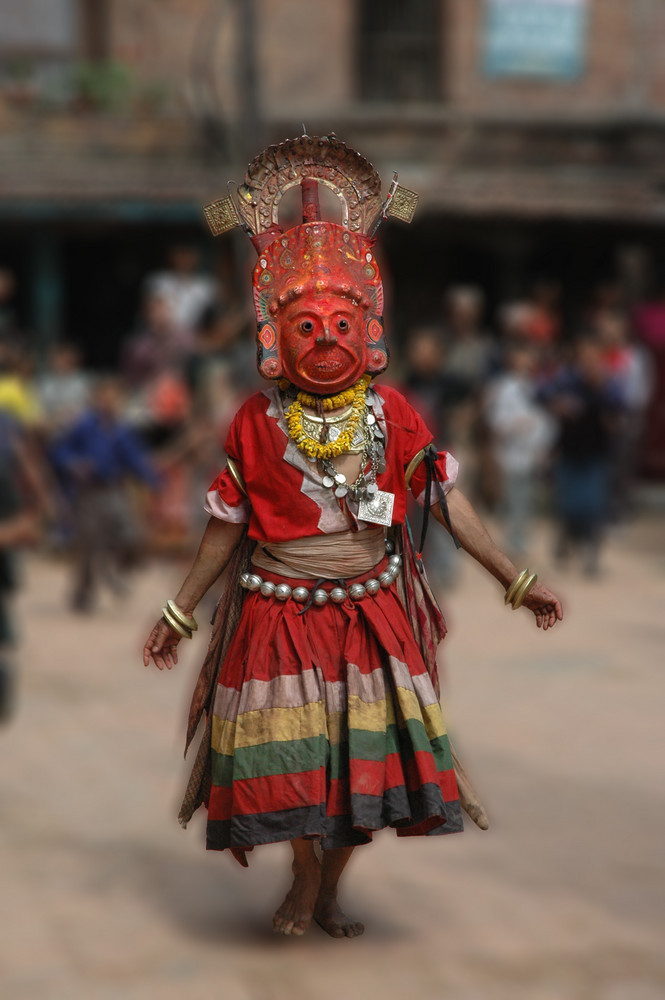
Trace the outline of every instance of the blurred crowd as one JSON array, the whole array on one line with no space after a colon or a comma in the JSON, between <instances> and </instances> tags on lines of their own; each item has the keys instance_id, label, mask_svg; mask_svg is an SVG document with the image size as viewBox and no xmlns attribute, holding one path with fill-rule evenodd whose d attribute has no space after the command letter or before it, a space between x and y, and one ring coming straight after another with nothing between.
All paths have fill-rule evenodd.
<instances>
[{"instance_id":1,"label":"blurred crowd","mask_svg":"<svg viewBox=\"0 0 665 1000\"><path fill-rule=\"evenodd\" d=\"M8 702L8 653L14 637L7 603L16 578L15 552L23 544L37 543L67 559L71 568L64 603L77 613L92 613L103 590L120 598L127 592L128 574L146 552L189 553L203 525L202 497L224 461L223 444L232 416L244 398L259 385L251 318L200 265L194 247L174 246L164 270L147 275L140 290L136 328L122 336L117 372L100 374L87 369L81 347L64 340L55 344L46 358L38 360L16 327L12 310L16 281L11 271L0 269L0 707ZM630 515L647 414L657 383L655 360L665 351L665 299L627 305L620 287L607 283L592 290L573 330L563 318L563 293L556 280L536 282L529 297L501 305L490 317L480 287L450 287L442 296L441 316L392 338L397 360L391 374L425 417L437 441L461 461L464 491L501 520L504 547L520 563L529 556L533 515L548 512L557 522L555 557L563 563L574 558L590 576L597 575L606 528ZM432 532L429 566L435 583L444 586L455 577L448 540Z\"/></svg>"},{"instance_id":2,"label":"blurred crowd","mask_svg":"<svg viewBox=\"0 0 665 1000\"><path fill-rule=\"evenodd\" d=\"M601 549L608 527L629 517L634 505L633 485L640 468L647 414L656 388L657 364L665 348L665 300L628 308L620 287L605 283L592 291L572 330L563 320L562 290L555 280L537 281L529 297L501 305L496 312L494 329L487 328L483 292L474 286L451 287L444 296L441 323L412 330L406 340L403 381L413 402L427 417L439 441L456 455L464 472L463 488L481 505L494 512L503 525L502 545L517 563L528 559L534 514L547 512L557 521L555 557L562 565L574 557L589 576L599 575ZM450 570L449 548L440 547L429 563L443 585Z\"/></svg>"},{"instance_id":3,"label":"blurred crowd","mask_svg":"<svg viewBox=\"0 0 665 1000\"><path fill-rule=\"evenodd\" d=\"M228 302L215 279L200 271L197 250L185 245L172 247L165 270L147 275L140 290L136 328L122 336L116 372L96 373L87 368L81 346L65 341L56 343L41 363L17 327L12 309L16 282L12 272L0 268L0 714L9 710L11 679L10 656L14 638L9 601L16 584L17 550L25 544L37 544L70 564L69 583L60 600L75 613L91 613L104 592L121 599L128 590L131 570L150 552L177 553L189 551L205 519L201 499L223 463L225 435L235 410L257 384L254 341L245 312Z\"/></svg>"}]
</instances>

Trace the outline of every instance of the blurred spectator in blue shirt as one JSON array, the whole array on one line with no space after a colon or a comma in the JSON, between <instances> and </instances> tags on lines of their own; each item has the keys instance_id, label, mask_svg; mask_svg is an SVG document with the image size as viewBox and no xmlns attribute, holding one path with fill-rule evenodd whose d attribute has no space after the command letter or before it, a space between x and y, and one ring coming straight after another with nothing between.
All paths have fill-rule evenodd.
<instances>
[{"instance_id":1,"label":"blurred spectator in blue shirt","mask_svg":"<svg viewBox=\"0 0 665 1000\"><path fill-rule=\"evenodd\" d=\"M106 377L94 388L92 405L61 438L53 453L54 463L62 478L68 482L74 497L76 552L72 607L79 611L93 610L98 583L103 580L117 595L125 592L124 573L134 562L142 544L142 533L128 488L131 479L138 480L157 490L160 480L139 437L121 416L122 394L118 379Z\"/></svg>"},{"instance_id":2,"label":"blurred spectator in blue shirt","mask_svg":"<svg viewBox=\"0 0 665 1000\"><path fill-rule=\"evenodd\" d=\"M541 397L557 420L557 454L555 468L555 500L560 523L560 531L557 555L562 560L567 557L571 543L578 547L583 557L585 571L592 576L598 574L600 550L609 508L610 491L614 485L611 479L613 449L624 406L619 386L609 375L605 361L603 347L595 339L583 338L576 344L572 364L562 369L543 389Z\"/></svg>"}]
</instances>

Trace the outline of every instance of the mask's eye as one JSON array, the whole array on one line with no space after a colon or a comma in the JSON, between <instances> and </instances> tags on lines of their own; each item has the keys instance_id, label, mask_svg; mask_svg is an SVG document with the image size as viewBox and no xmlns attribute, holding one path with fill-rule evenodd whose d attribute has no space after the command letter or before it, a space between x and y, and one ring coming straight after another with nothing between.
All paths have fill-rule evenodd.
<instances>
[{"instance_id":1,"label":"mask's eye","mask_svg":"<svg viewBox=\"0 0 665 1000\"><path fill-rule=\"evenodd\" d=\"M301 330L305 333L311 333L314 329L314 324L312 320L306 319L301 322L300 326Z\"/></svg>"},{"instance_id":2,"label":"mask's eye","mask_svg":"<svg viewBox=\"0 0 665 1000\"><path fill-rule=\"evenodd\" d=\"M347 319L342 318L338 320L337 326L340 331L345 332L349 330L349 323Z\"/></svg>"}]
</instances>

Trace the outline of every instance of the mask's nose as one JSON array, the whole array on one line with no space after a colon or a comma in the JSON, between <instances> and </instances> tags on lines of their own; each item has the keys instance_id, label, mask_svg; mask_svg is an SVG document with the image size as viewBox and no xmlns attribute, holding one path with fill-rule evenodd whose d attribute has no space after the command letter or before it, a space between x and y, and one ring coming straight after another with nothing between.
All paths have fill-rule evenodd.
<instances>
[{"instance_id":1,"label":"mask's nose","mask_svg":"<svg viewBox=\"0 0 665 1000\"><path fill-rule=\"evenodd\" d=\"M329 321L325 320L323 324L323 333L316 337L316 343L322 345L333 345L337 343L337 337L331 330Z\"/></svg>"}]
</instances>

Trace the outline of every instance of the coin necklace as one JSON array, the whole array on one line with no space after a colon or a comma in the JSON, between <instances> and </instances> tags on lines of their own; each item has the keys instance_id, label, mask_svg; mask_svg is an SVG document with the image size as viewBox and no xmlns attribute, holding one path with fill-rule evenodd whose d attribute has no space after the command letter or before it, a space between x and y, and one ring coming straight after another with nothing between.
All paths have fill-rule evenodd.
<instances>
[{"instance_id":1,"label":"coin necklace","mask_svg":"<svg viewBox=\"0 0 665 1000\"><path fill-rule=\"evenodd\" d=\"M348 495L355 502L369 501L378 491L376 480L377 475L385 471L385 453L383 439L383 434L373 413L366 408L361 419L362 447L361 470L355 482L349 484L344 474L338 471L330 459L320 459L324 474L322 481L324 486L333 490L336 497L341 498Z\"/></svg>"},{"instance_id":2,"label":"coin necklace","mask_svg":"<svg viewBox=\"0 0 665 1000\"><path fill-rule=\"evenodd\" d=\"M332 490L337 499L347 497L358 504L358 518L364 521L389 526L392 522L392 512L395 498L393 493L379 489L376 478L386 470L384 435L366 397L370 381L363 379L352 388L353 402L349 412L332 417L318 417L304 412L301 404L310 405L310 399L304 400L299 392L296 402L286 409L285 414L289 436L312 463L316 462L322 472L322 485ZM360 475L349 485L345 475L337 470L331 458L347 452L362 453ZM322 406L318 406L319 412L330 410L329 400L324 398ZM338 406L348 402L348 396L343 401L339 399ZM321 439L329 436L324 444Z\"/></svg>"}]
</instances>

